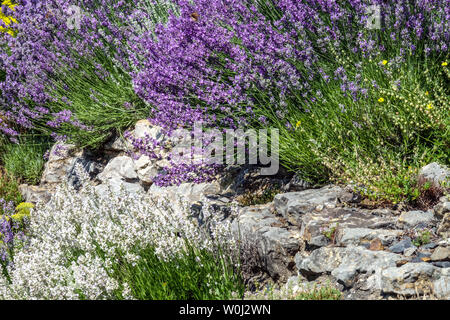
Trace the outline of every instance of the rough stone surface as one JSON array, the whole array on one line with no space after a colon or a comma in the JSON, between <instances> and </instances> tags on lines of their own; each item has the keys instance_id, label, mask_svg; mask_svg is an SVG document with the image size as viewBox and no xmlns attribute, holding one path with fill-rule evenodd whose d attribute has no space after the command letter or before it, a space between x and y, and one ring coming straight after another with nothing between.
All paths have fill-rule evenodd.
<instances>
[{"instance_id":1,"label":"rough stone surface","mask_svg":"<svg viewBox=\"0 0 450 320\"><path fill-rule=\"evenodd\" d=\"M70 167L66 175L69 184L77 189L81 188L81 181L77 174L76 165L80 165L88 175L92 178L96 177L104 168L104 165L87 157L76 157L72 162Z\"/></svg>"},{"instance_id":2,"label":"rough stone surface","mask_svg":"<svg viewBox=\"0 0 450 320\"><path fill-rule=\"evenodd\" d=\"M195 202L200 201L203 197L211 195L216 195L221 193L222 188L219 182L215 181L214 182L197 184L193 183L183 183L178 186L159 187L159 186L153 184L149 189L148 192L149 195L155 197L167 197L171 203L175 203L182 197L191 202Z\"/></svg>"},{"instance_id":3,"label":"rough stone surface","mask_svg":"<svg viewBox=\"0 0 450 320\"><path fill-rule=\"evenodd\" d=\"M255 246L259 255L263 260L263 266L271 276L276 279L283 279L285 282L293 273L295 264L294 261L294 255L300 250L302 243L299 237L298 233L282 228L280 222L271 211L270 206L255 207L243 208L238 218L233 221L232 228L233 232L237 236L245 243L244 247Z\"/></svg>"},{"instance_id":4,"label":"rough stone surface","mask_svg":"<svg viewBox=\"0 0 450 320\"><path fill-rule=\"evenodd\" d=\"M449 212L445 214L441 222L438 227L437 233L443 237L446 238L450 238L450 212Z\"/></svg>"},{"instance_id":5,"label":"rough stone surface","mask_svg":"<svg viewBox=\"0 0 450 320\"><path fill-rule=\"evenodd\" d=\"M341 230L357 228L362 229L378 229L385 228L390 229L394 227L396 221L395 217L389 217L376 215L372 212L368 210L342 207L337 207L335 208L326 208L319 212L315 211L301 215L298 220L301 224L300 229L302 238L309 243L314 238L323 235L325 230L331 231L334 227L338 240Z\"/></svg>"},{"instance_id":6,"label":"rough stone surface","mask_svg":"<svg viewBox=\"0 0 450 320\"><path fill-rule=\"evenodd\" d=\"M359 273L370 274L379 271L384 268L393 267L403 258L400 256L392 253L381 251L373 251L360 247L323 247L314 251L307 257L303 259L297 259L297 267L300 273L309 278L313 278L324 273L329 273L346 286L351 286Z\"/></svg>"},{"instance_id":7,"label":"rough stone surface","mask_svg":"<svg viewBox=\"0 0 450 320\"><path fill-rule=\"evenodd\" d=\"M338 231L337 241L337 245L344 246L353 245L357 245L369 242L375 239L379 239L384 246L391 244L394 240L402 234L402 231L398 230L371 229L367 228L346 228Z\"/></svg>"},{"instance_id":8,"label":"rough stone surface","mask_svg":"<svg viewBox=\"0 0 450 320\"><path fill-rule=\"evenodd\" d=\"M82 166L91 179L88 183L102 196L123 188L131 193L144 192L153 200L167 199L173 209L182 206L189 210L193 219L197 219L199 227L208 227L212 211L221 221L228 220L231 224L233 233L240 239L243 261L251 266L245 270L253 273L249 282L271 279L279 284L296 282L295 287L299 290L332 281L332 286L342 291L345 299L381 299L394 298L398 295L409 298L429 294L440 299L450 299L449 289L450 259L450 199L443 196L433 210L401 212L402 208L389 209L385 208L372 209L369 205L362 203L361 196L352 192L350 187L328 186L315 189L297 177L281 171L278 175L271 177L262 176L257 166L235 166L229 168L213 182L197 184L185 183L178 186L160 187L153 184L154 177L163 172L163 168L170 165L167 158L168 152L172 146L184 141L183 137L167 137L161 128L152 126L148 120L141 120L129 131L135 138L151 137L160 143L156 160L147 156L134 157L131 142L123 138L113 137L104 147L102 152L96 155L78 150L73 145L55 145L52 149L39 186L20 185L20 189L27 202L48 201L54 189L62 182L68 182L78 190L83 187L75 169L77 163ZM449 176L448 169L436 164L431 164L421 169L421 179L439 184ZM241 205L244 195L259 195L266 187L277 192L273 202L263 205ZM425 226L430 231L431 243L418 248L411 242Z\"/></svg>"},{"instance_id":9,"label":"rough stone surface","mask_svg":"<svg viewBox=\"0 0 450 320\"><path fill-rule=\"evenodd\" d=\"M132 145L128 140L123 137L118 136L120 137L113 137L113 139L109 141L105 144L104 149L105 151L109 151L119 153L131 151L133 149Z\"/></svg>"},{"instance_id":10,"label":"rough stone surface","mask_svg":"<svg viewBox=\"0 0 450 320\"><path fill-rule=\"evenodd\" d=\"M48 189L43 187L37 186L32 186L24 184L23 184L19 186L19 189L26 202L35 203L40 202L47 203L51 198L51 194Z\"/></svg>"},{"instance_id":11,"label":"rough stone surface","mask_svg":"<svg viewBox=\"0 0 450 320\"><path fill-rule=\"evenodd\" d=\"M441 197L440 201L433 209L435 214L438 218L442 218L446 213L450 212L450 202L448 198L446 197Z\"/></svg>"},{"instance_id":12,"label":"rough stone surface","mask_svg":"<svg viewBox=\"0 0 450 320\"><path fill-rule=\"evenodd\" d=\"M138 177L134 163L133 158L126 156L120 156L115 158L114 158L107 164L105 168L97 177L100 181L105 182L111 179L116 179L133 180L138 179Z\"/></svg>"},{"instance_id":13,"label":"rough stone surface","mask_svg":"<svg viewBox=\"0 0 450 320\"><path fill-rule=\"evenodd\" d=\"M341 197L351 197L348 193L341 188L336 186L329 186L319 189L312 189L299 192L295 192L276 195L274 199L275 210L291 223L298 226L302 224L301 217L304 214L309 213L315 210L320 211L324 208L329 207L335 207L340 200Z\"/></svg>"},{"instance_id":14,"label":"rough stone surface","mask_svg":"<svg viewBox=\"0 0 450 320\"><path fill-rule=\"evenodd\" d=\"M407 249L415 247L410 238L408 236L407 238L395 243L390 247L389 246L389 251L394 252L392 253L397 253L401 254Z\"/></svg>"},{"instance_id":15,"label":"rough stone surface","mask_svg":"<svg viewBox=\"0 0 450 320\"><path fill-rule=\"evenodd\" d=\"M432 163L427 165L420 170L419 175L419 180L423 180L429 182L436 187L442 186L441 185L441 184L449 181L450 177L450 170L445 166L439 164L435 162Z\"/></svg>"},{"instance_id":16,"label":"rough stone surface","mask_svg":"<svg viewBox=\"0 0 450 320\"><path fill-rule=\"evenodd\" d=\"M403 224L411 228L415 227L421 224L426 225L430 224L434 220L434 216L433 211L421 211L417 210L419 211L411 211L402 213L398 220L400 224Z\"/></svg>"}]
</instances>

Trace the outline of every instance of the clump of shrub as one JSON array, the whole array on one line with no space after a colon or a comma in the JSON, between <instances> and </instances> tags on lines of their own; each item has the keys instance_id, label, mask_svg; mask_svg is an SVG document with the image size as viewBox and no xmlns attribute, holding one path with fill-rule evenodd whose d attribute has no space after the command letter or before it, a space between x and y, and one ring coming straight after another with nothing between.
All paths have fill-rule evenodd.
<instances>
[{"instance_id":1,"label":"clump of shrub","mask_svg":"<svg viewBox=\"0 0 450 320\"><path fill-rule=\"evenodd\" d=\"M425 245L431 242L432 232L429 230L426 229L416 232L416 235L412 241L413 244L418 247Z\"/></svg>"},{"instance_id":2,"label":"clump of shrub","mask_svg":"<svg viewBox=\"0 0 450 320\"><path fill-rule=\"evenodd\" d=\"M178 207L164 199L149 199L145 193L130 194L123 189L98 193L93 186L86 186L79 193L65 185L57 191L48 204L39 204L31 211L27 232L29 236L23 249L15 250L3 277L0 276L0 298L5 299L229 299L233 292L243 295L243 286L239 271L240 267L236 241L232 238L229 223L219 221L212 211L205 210L205 217L209 217L209 228L201 228L191 219L188 207L181 201ZM79 166L77 170L82 181L86 182L89 178Z\"/></svg>"}]
</instances>

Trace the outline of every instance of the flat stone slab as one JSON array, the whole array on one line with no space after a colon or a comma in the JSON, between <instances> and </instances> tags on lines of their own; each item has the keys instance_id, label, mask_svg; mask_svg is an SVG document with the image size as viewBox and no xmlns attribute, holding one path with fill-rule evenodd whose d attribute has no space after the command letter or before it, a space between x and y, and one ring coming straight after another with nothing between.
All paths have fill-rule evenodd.
<instances>
[{"instance_id":1,"label":"flat stone slab","mask_svg":"<svg viewBox=\"0 0 450 320\"><path fill-rule=\"evenodd\" d=\"M300 226L302 222L301 220L301 216L316 210L320 211L325 208L330 207L334 208L341 198L350 198L353 196L338 186L327 186L320 189L311 189L299 192L294 192L275 195L274 202L275 210L285 218L286 220L295 225Z\"/></svg>"},{"instance_id":2,"label":"flat stone slab","mask_svg":"<svg viewBox=\"0 0 450 320\"><path fill-rule=\"evenodd\" d=\"M398 220L399 224L404 225L411 228L415 227L419 225L427 225L433 222L434 220L434 216L433 211L424 211L416 210L418 211L413 211L405 212L401 214Z\"/></svg>"},{"instance_id":3,"label":"flat stone slab","mask_svg":"<svg viewBox=\"0 0 450 320\"><path fill-rule=\"evenodd\" d=\"M369 241L375 238L376 233L380 236L380 240L384 240L386 244L399 234L399 232L390 230L386 231L380 231L380 228L391 228L395 226L396 221L396 217L388 217L376 215L372 212L368 210L351 208L341 208L328 208L318 212L312 212L301 215L299 219L301 225L300 230L300 234L305 241L309 242L319 236L324 235L324 231L336 230L336 240L342 243L352 243L357 244L361 243L365 240ZM351 229L357 229L352 231Z\"/></svg>"},{"instance_id":4,"label":"flat stone slab","mask_svg":"<svg viewBox=\"0 0 450 320\"><path fill-rule=\"evenodd\" d=\"M340 246L357 245L369 242L376 239L380 240L383 246L390 245L398 237L402 235L402 231L398 230L374 229L366 228L345 228L338 231L338 234L336 238L336 244Z\"/></svg>"},{"instance_id":5,"label":"flat stone slab","mask_svg":"<svg viewBox=\"0 0 450 320\"><path fill-rule=\"evenodd\" d=\"M97 177L100 181L105 182L108 180L116 178L120 179L129 180L133 180L138 179L138 177L133 159L127 156L120 156L114 158L109 162L101 173Z\"/></svg>"}]
</instances>

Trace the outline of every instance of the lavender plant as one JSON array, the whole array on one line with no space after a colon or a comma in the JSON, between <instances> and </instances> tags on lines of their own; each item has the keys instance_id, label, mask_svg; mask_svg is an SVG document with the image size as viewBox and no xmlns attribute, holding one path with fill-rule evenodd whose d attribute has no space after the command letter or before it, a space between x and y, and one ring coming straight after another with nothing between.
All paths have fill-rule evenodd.
<instances>
[{"instance_id":1,"label":"lavender plant","mask_svg":"<svg viewBox=\"0 0 450 320\"><path fill-rule=\"evenodd\" d=\"M36 130L42 133L60 137L65 136L78 144L96 146L110 136L111 132L130 125L136 120L145 116L142 112L142 104L133 92L129 76L124 69L126 65L125 56L122 49L126 31L124 27L113 25L114 11L126 16L127 5L122 1L69 1L53 0L48 2L22 1L17 5L15 14L20 17L15 36L2 35L2 44L0 48L0 68L6 71L5 79L0 84L2 113L14 126L7 126L3 121L1 129L4 133L14 137L19 135L17 127ZM70 8L75 5L79 6L80 16L72 18L80 19L79 30L70 24Z\"/></svg>"},{"instance_id":2,"label":"lavender plant","mask_svg":"<svg viewBox=\"0 0 450 320\"><path fill-rule=\"evenodd\" d=\"M369 186L368 195L394 201L411 197L409 181L414 174L407 167L417 168L429 161L449 162L448 144L449 140L448 74L449 10L448 1L289 1L198 1L176 1L180 13L170 15L167 23L158 25L156 29L143 34L131 47L133 60L138 70L132 74L136 92L145 100L155 106L154 123L165 127L190 126L195 121L203 121L206 125L227 127L248 126L276 126L282 132L280 158L286 167L300 172L305 179L323 181L330 179ZM381 14L381 29L367 28L370 13L366 9L371 5L379 6Z\"/></svg>"},{"instance_id":3,"label":"lavender plant","mask_svg":"<svg viewBox=\"0 0 450 320\"><path fill-rule=\"evenodd\" d=\"M13 137L19 135L18 128L34 129L59 138L65 137L82 145L98 146L113 132L129 126L138 118L146 117L169 131L181 126L189 127L200 121L206 126L226 128L274 126L281 131L280 157L284 166L300 173L304 180L326 181L330 179L369 187L369 194L395 201L408 198L411 176L412 172L428 160L450 163L448 149L449 138L448 89L449 0L416 0L386 1L352 0L340 1L328 0L298 1L291 0L163 1L73 1L52 0L45 3L23 0L15 8L14 16L20 17L15 36L1 33L0 69L6 70L5 81L0 83L2 111L0 131ZM65 13L71 5L78 5L83 11L79 29L68 28ZM379 28L370 25L373 14L367 9L375 5L381 12ZM180 168L175 174L185 180L187 171ZM203 167L198 172L210 170Z\"/></svg>"}]
</instances>

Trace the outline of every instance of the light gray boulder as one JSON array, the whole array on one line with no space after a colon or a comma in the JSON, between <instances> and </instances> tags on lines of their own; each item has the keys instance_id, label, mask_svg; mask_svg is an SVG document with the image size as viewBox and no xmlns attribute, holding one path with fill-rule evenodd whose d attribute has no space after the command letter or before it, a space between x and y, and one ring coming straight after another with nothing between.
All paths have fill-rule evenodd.
<instances>
[{"instance_id":1,"label":"light gray boulder","mask_svg":"<svg viewBox=\"0 0 450 320\"><path fill-rule=\"evenodd\" d=\"M313 278L325 274L330 274L343 284L348 287L356 281L359 274L367 274L378 273L383 269L390 267L395 267L402 258L402 256L388 252L382 251L372 251L362 247L357 247L352 246L348 247L323 247L313 251L309 256L302 259L296 258L298 271L308 278Z\"/></svg>"},{"instance_id":2,"label":"light gray boulder","mask_svg":"<svg viewBox=\"0 0 450 320\"><path fill-rule=\"evenodd\" d=\"M438 187L442 185L442 183L450 183L450 170L446 166L433 162L423 167L419 172L419 180L423 180L423 181L431 183L433 186Z\"/></svg>"},{"instance_id":3,"label":"light gray boulder","mask_svg":"<svg viewBox=\"0 0 450 320\"><path fill-rule=\"evenodd\" d=\"M419 225L423 225L425 226L433 222L435 218L434 219L434 214L432 210L426 211L422 211L419 210L415 211L411 211L405 212L401 214L398 220L399 224L411 228L413 228Z\"/></svg>"},{"instance_id":4,"label":"light gray boulder","mask_svg":"<svg viewBox=\"0 0 450 320\"><path fill-rule=\"evenodd\" d=\"M111 178L102 184L95 186L95 192L101 196L105 196L108 195L110 190L114 193L118 193L123 189L127 192L131 193L144 192L144 191L143 187L139 184L135 183L129 183L120 179L121 178Z\"/></svg>"},{"instance_id":5,"label":"light gray boulder","mask_svg":"<svg viewBox=\"0 0 450 320\"><path fill-rule=\"evenodd\" d=\"M42 175L40 185L52 184L59 184L65 182L68 173L74 165L75 158L82 156L83 152L79 150L73 145L69 144L57 143L50 149L48 161L44 164L44 170Z\"/></svg>"},{"instance_id":6,"label":"light gray boulder","mask_svg":"<svg viewBox=\"0 0 450 320\"><path fill-rule=\"evenodd\" d=\"M387 268L381 271L381 290L385 293L402 295L407 296L413 296L430 292L434 292L437 298L442 299L450 299L450 268L439 268L427 263L408 263L400 267L393 267Z\"/></svg>"}]
</instances>

